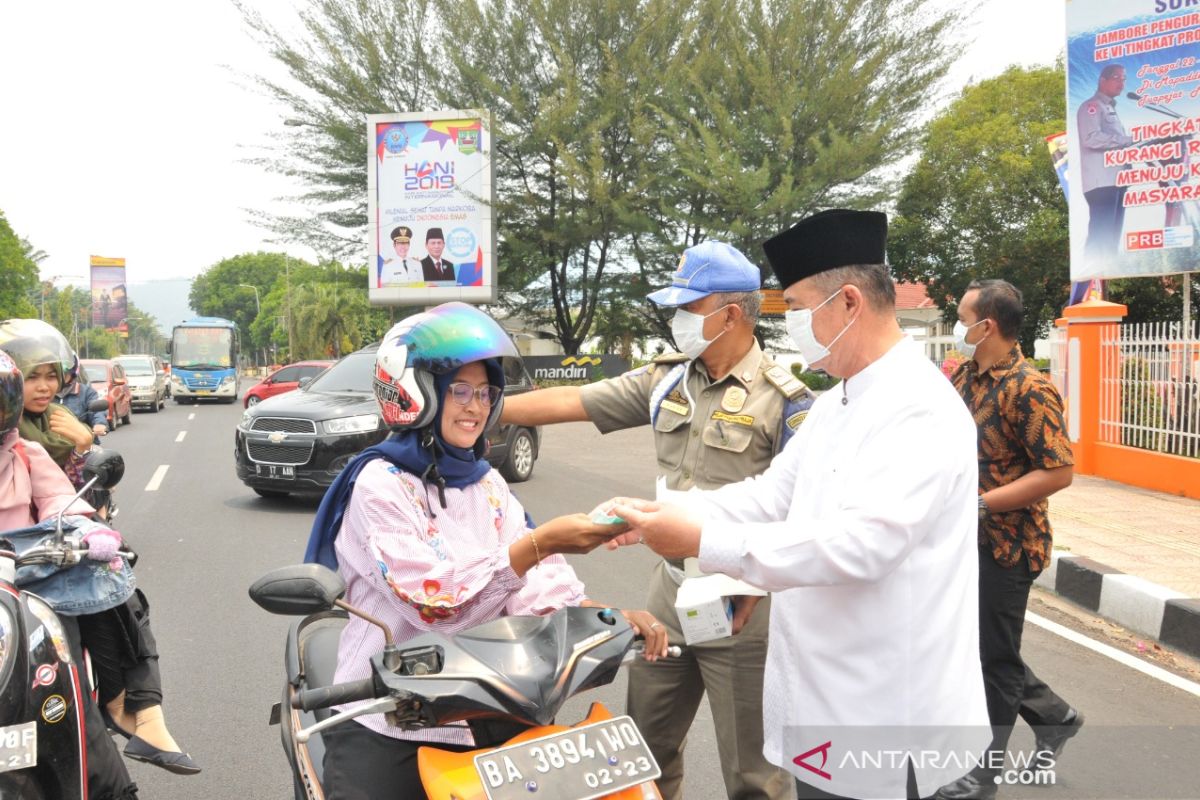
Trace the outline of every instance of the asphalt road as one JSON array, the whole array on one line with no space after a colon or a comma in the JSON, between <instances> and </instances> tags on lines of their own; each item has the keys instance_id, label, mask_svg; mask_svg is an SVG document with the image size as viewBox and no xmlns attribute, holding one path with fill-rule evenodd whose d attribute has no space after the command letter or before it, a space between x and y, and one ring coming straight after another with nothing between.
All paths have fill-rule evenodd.
<instances>
[{"instance_id":1,"label":"asphalt road","mask_svg":"<svg viewBox=\"0 0 1200 800\"><path fill-rule=\"evenodd\" d=\"M171 402L163 413L136 413L132 423L109 436L104 444L124 454L128 471L117 493L121 512L116 523L140 551L139 580L148 595L162 655L167 717L174 735L205 768L199 776L181 777L129 761L145 799L290 798L291 783L276 727L267 726L269 708L280 696L284 637L290 620L265 614L249 601L246 589L263 571L300 560L316 503L315 499L261 500L234 477L233 429L241 413L240 405L177 406ZM1004 788L1002 798L1200 798L1200 697L1142 674L1038 627L1026 626L1025 653L1040 675L1086 714L1087 726L1068 746L1051 786ZM589 508L615 494L644 495L652 491L655 467L649 431L638 430L601 437L587 424L547 429L533 479L515 489L537 520ZM602 551L572 559L591 596L622 606L640 607L654 557L645 548L627 548L616 553ZM724 798L710 717L704 707L688 741L687 800ZM566 722L580 718L589 702L599 699L622 711L623 676L616 684L574 699L559 717ZM1040 611L1070 626L1080 627L1075 615L1039 607ZM1013 738L1014 747L1031 748L1033 736L1022 726Z\"/></svg>"}]
</instances>

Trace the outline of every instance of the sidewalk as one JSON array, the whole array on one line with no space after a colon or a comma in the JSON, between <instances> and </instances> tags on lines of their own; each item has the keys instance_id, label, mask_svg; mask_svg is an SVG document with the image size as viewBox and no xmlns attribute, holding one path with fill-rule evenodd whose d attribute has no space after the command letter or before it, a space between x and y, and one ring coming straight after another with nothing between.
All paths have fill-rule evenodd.
<instances>
[{"instance_id":1,"label":"sidewalk","mask_svg":"<svg viewBox=\"0 0 1200 800\"><path fill-rule=\"evenodd\" d=\"M1118 623L1195 656L1200 656L1200 501L1163 494L1089 476L1076 476L1072 485L1050 499L1050 516L1054 531L1054 561L1037 583Z\"/></svg>"}]
</instances>

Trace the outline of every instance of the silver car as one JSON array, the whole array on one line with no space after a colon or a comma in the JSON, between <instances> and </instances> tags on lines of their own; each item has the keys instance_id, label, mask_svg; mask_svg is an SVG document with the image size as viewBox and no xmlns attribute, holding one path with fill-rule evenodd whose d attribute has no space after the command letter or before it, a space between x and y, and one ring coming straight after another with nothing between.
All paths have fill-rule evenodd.
<instances>
[{"instance_id":1,"label":"silver car","mask_svg":"<svg viewBox=\"0 0 1200 800\"><path fill-rule=\"evenodd\" d=\"M125 370L131 395L131 405L136 408L145 408L157 413L165 404L168 394L168 385L160 359L156 356L138 354L121 356L114 358Z\"/></svg>"}]
</instances>

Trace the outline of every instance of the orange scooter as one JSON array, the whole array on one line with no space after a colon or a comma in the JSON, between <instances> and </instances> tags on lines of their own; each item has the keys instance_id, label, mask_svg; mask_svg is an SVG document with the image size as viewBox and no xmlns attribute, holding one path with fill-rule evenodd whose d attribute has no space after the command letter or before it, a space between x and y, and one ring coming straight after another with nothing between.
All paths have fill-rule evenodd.
<instances>
[{"instance_id":1,"label":"orange scooter","mask_svg":"<svg viewBox=\"0 0 1200 800\"><path fill-rule=\"evenodd\" d=\"M394 726L413 729L466 722L475 729L491 724L523 729L498 746L460 753L427 746L417 752L422 784L430 800L661 800L654 782L662 773L635 723L627 716L613 717L601 703L593 703L586 718L573 726L554 725L554 717L568 699L583 691L611 683L620 667L640 650L629 623L611 609L565 608L547 616L506 616L449 637L430 633L396 646L385 627L385 649L372 658L373 675L361 681L332 685L339 633L351 613L379 624L341 600L346 587L340 576L320 565L308 564L280 568L258 579L249 592L257 604L275 614L307 615L291 628L286 655L288 678L282 701L273 711L272 721L281 723L284 748L292 765L296 800L324 800L321 769L324 751L321 732L358 716L383 713ZM365 701L344 713L330 713L330 707Z\"/></svg>"}]
</instances>

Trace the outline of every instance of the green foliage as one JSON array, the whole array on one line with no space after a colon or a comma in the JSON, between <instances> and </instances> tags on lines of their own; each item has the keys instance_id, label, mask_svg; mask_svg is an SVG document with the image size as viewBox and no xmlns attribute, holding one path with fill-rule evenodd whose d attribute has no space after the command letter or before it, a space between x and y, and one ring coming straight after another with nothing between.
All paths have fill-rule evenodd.
<instances>
[{"instance_id":1,"label":"green foliage","mask_svg":"<svg viewBox=\"0 0 1200 800\"><path fill-rule=\"evenodd\" d=\"M1034 341L1060 312L1067 299L1069 284L1067 205L1051 165L1044 138L1065 128L1064 72L1061 64L1052 67L1011 68L998 77L971 86L929 125L919 163L905 179L889 234L889 256L897 278L927 283L929 295L944 307L944 319L955 319L957 303L971 279L1004 278L1023 292L1026 313L1019 339L1025 352L1033 352Z\"/></svg>"},{"instance_id":2,"label":"green foliage","mask_svg":"<svg viewBox=\"0 0 1200 800\"><path fill-rule=\"evenodd\" d=\"M31 258L28 246L13 231L2 211L0 211L0 319L32 317L38 312L30 298L38 297L38 270L36 261Z\"/></svg>"},{"instance_id":3,"label":"green foliage","mask_svg":"<svg viewBox=\"0 0 1200 800\"><path fill-rule=\"evenodd\" d=\"M1177 322L1182 319L1182 303L1183 297L1181 276L1171 276L1109 280L1106 285L1106 299L1113 302L1124 304L1129 308L1124 322L1134 323L1153 322ZM1194 274L1192 280L1192 302L1193 314L1200 312L1200 274Z\"/></svg>"},{"instance_id":4,"label":"green foliage","mask_svg":"<svg viewBox=\"0 0 1200 800\"><path fill-rule=\"evenodd\" d=\"M710 237L726 238L756 258L761 239L821 206L876 204L890 189L877 172L910 151L928 93L951 61L945 38L960 17L932 0L569 0L422 0L406 5L375 0L310 0L301 14L302 34L294 40L244 5L241 12L269 54L288 71L286 81L257 80L286 116L274 155L259 163L303 182L313 219L269 219L280 233L334 255L359 252L366 227L365 114L426 108L480 108L492 110L500 284L506 306L531 321L551 323L565 351L573 354L596 332L612 344L625 336L667 330L666 317L643 300L647 291L667 283L682 249ZM628 314L604 313L621 304L636 309ZM431 48L431 43L453 40L455 46Z\"/></svg>"},{"instance_id":5,"label":"green foliage","mask_svg":"<svg viewBox=\"0 0 1200 800\"><path fill-rule=\"evenodd\" d=\"M814 391L825 391L837 384L840 379L834 378L823 372L815 371L808 371L804 370L801 364L797 363L791 366L791 372L796 377L810 389Z\"/></svg>"}]
</instances>

